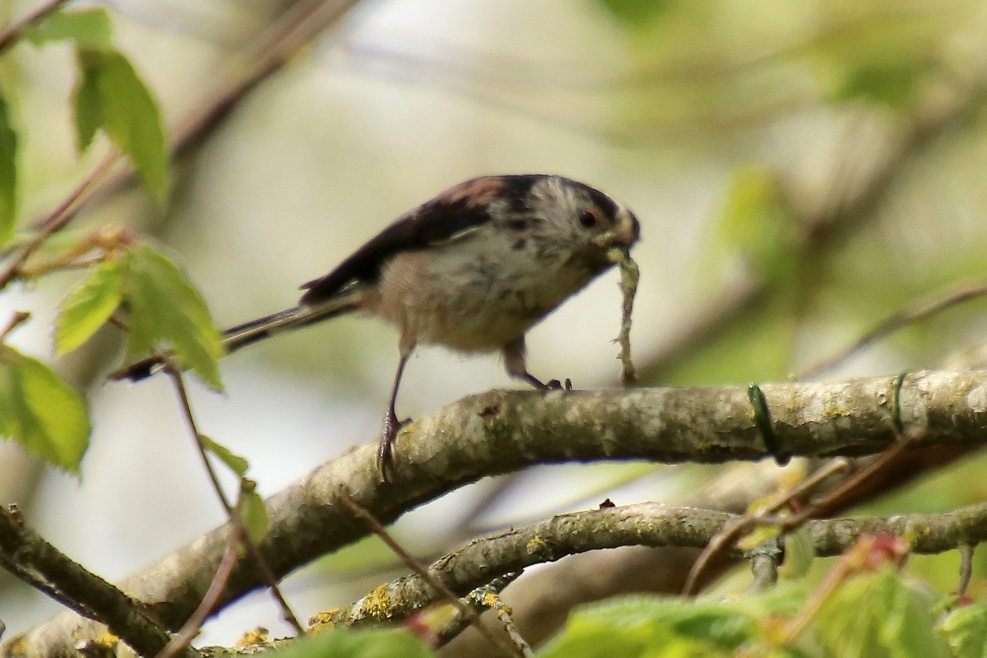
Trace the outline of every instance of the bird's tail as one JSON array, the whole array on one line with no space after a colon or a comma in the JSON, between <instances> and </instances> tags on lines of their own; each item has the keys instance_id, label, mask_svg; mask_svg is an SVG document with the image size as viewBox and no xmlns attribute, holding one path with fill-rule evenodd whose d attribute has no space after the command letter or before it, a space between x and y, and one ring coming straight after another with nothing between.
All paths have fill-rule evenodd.
<instances>
[{"instance_id":1,"label":"bird's tail","mask_svg":"<svg viewBox=\"0 0 987 658\"><path fill-rule=\"evenodd\" d=\"M359 294L337 296L320 304L296 306L225 330L222 335L222 344L226 355L277 334L325 320L357 310L359 299ZM136 362L114 372L107 377L111 380L128 380L136 382L151 376L161 369L166 358L159 354Z\"/></svg>"}]
</instances>

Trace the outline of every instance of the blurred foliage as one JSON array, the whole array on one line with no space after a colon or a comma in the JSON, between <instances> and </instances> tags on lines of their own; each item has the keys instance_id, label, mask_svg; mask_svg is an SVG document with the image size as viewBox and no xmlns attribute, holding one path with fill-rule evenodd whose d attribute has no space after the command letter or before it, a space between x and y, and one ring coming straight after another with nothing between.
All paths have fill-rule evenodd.
<instances>
[{"instance_id":1,"label":"blurred foliage","mask_svg":"<svg viewBox=\"0 0 987 658\"><path fill-rule=\"evenodd\" d=\"M573 615L558 638L538 654L545 657L588 658L663 656L766 656L812 658L853 658L963 656L980 656L985 647L983 629L976 626L984 620L982 606L958 607L940 627L936 628L937 599L920 584L903 577L892 569L886 568L874 572L857 574L830 591L820 590L821 604L816 610L804 581L783 583L772 592L721 602L703 600L691 602L676 598L634 597L586 607ZM949 650L949 644L960 650L954 653Z\"/></svg>"},{"instance_id":2,"label":"blurred foliage","mask_svg":"<svg viewBox=\"0 0 987 658\"><path fill-rule=\"evenodd\" d=\"M16 131L12 123L8 104L0 86L0 173L0 230L0 244L6 243L14 229L18 208L17 190L18 184L17 163L16 157L18 140Z\"/></svg>"},{"instance_id":3,"label":"blurred foliage","mask_svg":"<svg viewBox=\"0 0 987 658\"><path fill-rule=\"evenodd\" d=\"M622 24L629 27L642 29L659 16L672 4L669 0L594 0L600 5L615 19Z\"/></svg>"},{"instance_id":4,"label":"blurred foliage","mask_svg":"<svg viewBox=\"0 0 987 658\"><path fill-rule=\"evenodd\" d=\"M420 640L406 631L380 630L346 631L330 630L305 638L274 654L280 658L322 658L328 656L335 658L426 658L436 655L428 650Z\"/></svg>"},{"instance_id":5,"label":"blurred foliage","mask_svg":"<svg viewBox=\"0 0 987 658\"><path fill-rule=\"evenodd\" d=\"M710 253L718 255L717 261L724 262L724 253L738 253L765 283L792 281L795 277L798 249L795 217L785 200L781 182L773 172L765 167L753 165L735 169L727 193L719 225L716 230L717 236L725 245L721 250L712 249Z\"/></svg>"},{"instance_id":6,"label":"blurred foliage","mask_svg":"<svg viewBox=\"0 0 987 658\"><path fill-rule=\"evenodd\" d=\"M84 48L101 49L112 47L113 28L110 16L104 8L77 11L58 11L50 15L44 20L29 26L22 36L36 46L42 46L50 42L67 41Z\"/></svg>"}]
</instances>

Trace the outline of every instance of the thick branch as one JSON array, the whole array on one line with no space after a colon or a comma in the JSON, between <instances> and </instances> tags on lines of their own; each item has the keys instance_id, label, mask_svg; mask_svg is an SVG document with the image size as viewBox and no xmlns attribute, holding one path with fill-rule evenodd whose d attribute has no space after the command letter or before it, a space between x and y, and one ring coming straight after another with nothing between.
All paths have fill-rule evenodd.
<instances>
[{"instance_id":1,"label":"thick branch","mask_svg":"<svg viewBox=\"0 0 987 658\"><path fill-rule=\"evenodd\" d=\"M282 576L320 556L362 538L368 531L337 499L341 489L382 522L389 523L409 509L481 477L514 471L541 462L647 459L660 462L756 460L769 456L756 426L745 387L528 392L494 391L465 399L403 429L395 445L396 466L392 484L382 483L374 463L374 445L364 446L332 460L268 501L271 529L259 548L275 575ZM896 376L825 383L762 385L780 452L796 456L861 455L882 451L897 439L892 418ZM987 423L987 373L932 371L907 376L898 395L904 432L920 436L914 447L976 445L984 440ZM202 597L226 549L229 531L224 526L202 536L159 563L126 579L121 585L130 595L149 603L169 628L177 628ZM61 615L30 633L24 645L39 653L63 652L80 624L76 615ZM259 586L259 580L249 561L238 562L222 600L228 602Z\"/></svg>"}]
</instances>

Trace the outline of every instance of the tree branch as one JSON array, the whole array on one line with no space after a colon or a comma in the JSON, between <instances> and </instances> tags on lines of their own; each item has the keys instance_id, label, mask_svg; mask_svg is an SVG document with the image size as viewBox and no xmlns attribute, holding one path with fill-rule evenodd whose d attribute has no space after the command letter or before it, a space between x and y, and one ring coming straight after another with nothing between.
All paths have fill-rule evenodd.
<instances>
[{"instance_id":1,"label":"tree branch","mask_svg":"<svg viewBox=\"0 0 987 658\"><path fill-rule=\"evenodd\" d=\"M148 615L141 603L71 560L42 538L22 521L16 512L0 508L0 564L32 586L40 586L42 591L55 593L58 600L73 603L75 609L97 621L106 624L112 633L122 639L138 653L145 656L154 656L169 642L169 635L158 622ZM188 647L176 654L184 658L202 658L198 651Z\"/></svg>"},{"instance_id":2,"label":"tree branch","mask_svg":"<svg viewBox=\"0 0 987 658\"><path fill-rule=\"evenodd\" d=\"M514 471L538 463L575 461L643 459L668 463L689 461L710 463L768 458L747 398L747 387L714 387L542 392L495 391L469 397L401 430L395 446L394 482L382 483L375 466L374 445L367 445L337 457L267 501L271 528L258 549L279 578L316 558L362 538L368 531L337 498L340 487L383 523L390 523L407 510L481 477ZM780 452L797 456L863 455L884 451L897 437L892 411L898 376L823 383L762 385ZM903 433L922 436L913 441L913 452L933 445L964 449L984 443L987 424L987 373L930 371L904 377L898 396ZM169 629L177 628L198 603L212 579L227 546L229 530L224 526L205 534L162 561L124 580L120 587L148 603ZM60 615L21 638L22 645L41 656L63 651L80 630L77 615ZM226 604L261 585L251 562L240 559L220 600Z\"/></svg>"},{"instance_id":3,"label":"tree branch","mask_svg":"<svg viewBox=\"0 0 987 658\"><path fill-rule=\"evenodd\" d=\"M650 502L620 507L604 508L565 514L478 540L432 563L427 572L450 590L462 594L489 581L492 575L504 573L590 551L627 546L703 548L728 525L743 518L736 514ZM911 553L935 554L987 541L987 505L983 503L942 514L899 515L887 518L866 518L819 520L808 522L805 527L818 557L838 556L865 534L891 534L906 538L911 544ZM349 606L319 617L319 623L352 627L399 620L444 598L419 575L413 574L379 587L372 593ZM730 552L734 558L743 558L744 552L732 546Z\"/></svg>"}]
</instances>

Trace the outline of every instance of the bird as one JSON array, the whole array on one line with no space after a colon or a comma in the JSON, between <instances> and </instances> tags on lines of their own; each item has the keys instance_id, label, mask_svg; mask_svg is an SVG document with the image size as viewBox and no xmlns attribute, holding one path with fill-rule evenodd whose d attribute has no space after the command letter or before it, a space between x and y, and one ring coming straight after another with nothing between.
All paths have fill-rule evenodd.
<instances>
[{"instance_id":1,"label":"bird","mask_svg":"<svg viewBox=\"0 0 987 658\"><path fill-rule=\"evenodd\" d=\"M401 425L394 408L407 362L418 344L436 344L466 355L500 351L508 374L542 390L561 387L556 380L544 383L527 371L525 334L561 304L615 264L610 251L616 248L626 256L640 237L640 224L632 210L596 188L563 176L548 174L509 174L474 177L451 187L397 218L325 275L301 285L303 293L295 306L233 327L223 332L223 346L227 354L275 335L350 313L378 318L398 329L399 359L389 396L376 462L385 481L393 465L393 444ZM139 381L162 369L165 358L159 353L117 371L109 378Z\"/></svg>"}]
</instances>

